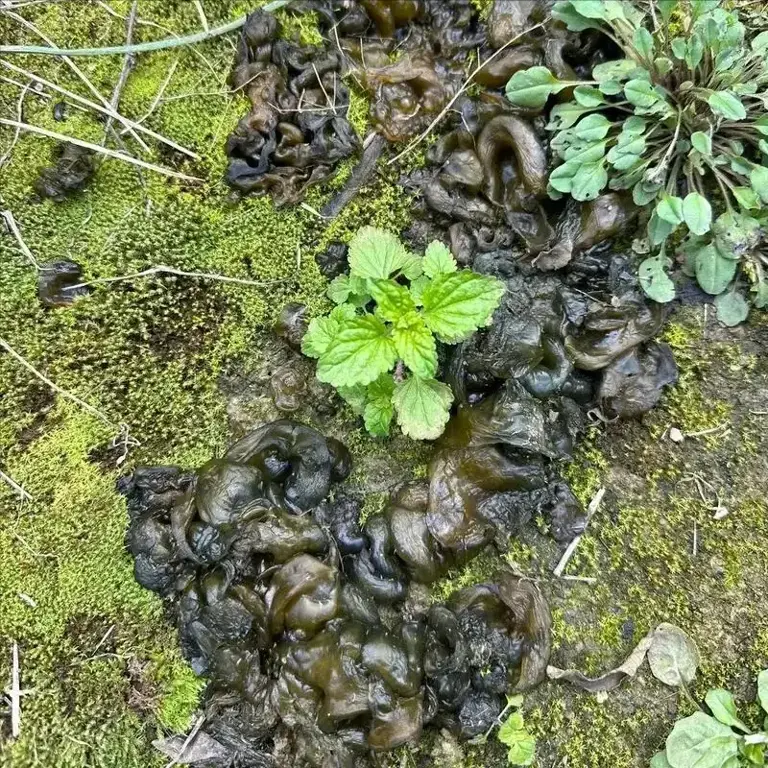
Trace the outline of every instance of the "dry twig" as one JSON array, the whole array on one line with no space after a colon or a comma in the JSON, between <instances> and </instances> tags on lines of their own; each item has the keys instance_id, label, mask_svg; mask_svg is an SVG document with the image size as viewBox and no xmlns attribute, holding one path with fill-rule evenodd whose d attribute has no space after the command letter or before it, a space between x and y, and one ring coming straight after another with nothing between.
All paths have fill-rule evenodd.
<instances>
[{"instance_id":1,"label":"dry twig","mask_svg":"<svg viewBox=\"0 0 768 768\"><path fill-rule=\"evenodd\" d=\"M13 127L20 127L24 130L58 140L71 143L104 155L125 161L136 166L157 172L164 175L192 182L202 182L202 179L172 170L165 167L144 161L127 154L120 152L72 137L29 124L17 121L0 118L0 125L7 125Z\"/></svg>"},{"instance_id":2,"label":"dry twig","mask_svg":"<svg viewBox=\"0 0 768 768\"><path fill-rule=\"evenodd\" d=\"M18 646L14 640L12 648L12 679L11 688L9 692L11 703L11 734L14 739L18 738L20 734L21 720L21 715L20 698L21 694L20 685L20 676Z\"/></svg>"},{"instance_id":3,"label":"dry twig","mask_svg":"<svg viewBox=\"0 0 768 768\"><path fill-rule=\"evenodd\" d=\"M22 74L78 103L103 114L110 115L110 111L97 103L81 96L16 65L4 60L0 60L0 64L8 69L17 73ZM199 159L199 155L162 135L122 115L120 121L125 127L124 132L133 129L157 140L194 159Z\"/></svg>"},{"instance_id":4,"label":"dry twig","mask_svg":"<svg viewBox=\"0 0 768 768\"><path fill-rule=\"evenodd\" d=\"M205 715L201 715L196 722L183 744L179 752L164 768L171 768L179 763L182 759L187 749L197 735L205 721Z\"/></svg>"},{"instance_id":5,"label":"dry twig","mask_svg":"<svg viewBox=\"0 0 768 768\"><path fill-rule=\"evenodd\" d=\"M63 290L72 290L90 285L110 283L151 276L162 273L188 277L194 277L252 286L263 287L286 282L282 279L266 281L255 281L242 278L229 277L213 273L206 273L182 270L162 265L158 265L142 271L114 277L100 278L70 286L66 286Z\"/></svg>"},{"instance_id":6,"label":"dry twig","mask_svg":"<svg viewBox=\"0 0 768 768\"><path fill-rule=\"evenodd\" d=\"M30 81L25 85L24 85L18 99L16 112L18 121L23 122L23 104L27 93L32 85L32 81ZM10 145L6 151L0 158L0 169L6 163L18 141L21 131L21 129L17 127Z\"/></svg>"},{"instance_id":7,"label":"dry twig","mask_svg":"<svg viewBox=\"0 0 768 768\"><path fill-rule=\"evenodd\" d=\"M135 67L136 54L129 53L125 55L122 69L114 90L110 102L112 111L117 114L121 94L131 70ZM133 0L129 14L126 20L126 44L129 45L133 42L133 35L137 12L138 0ZM113 116L108 114L105 130L105 142L112 126Z\"/></svg>"},{"instance_id":8,"label":"dry twig","mask_svg":"<svg viewBox=\"0 0 768 768\"><path fill-rule=\"evenodd\" d=\"M559 578L562 577L564 570L574 553L580 542L584 534L583 533L576 536L569 544L553 572L554 576ZM605 492L605 488L600 488L590 502L587 509L587 519L585 529L594 514L599 507Z\"/></svg>"},{"instance_id":9,"label":"dry twig","mask_svg":"<svg viewBox=\"0 0 768 768\"><path fill-rule=\"evenodd\" d=\"M43 270L24 241L14 217L10 210L0 211L0 216L4 219L10 232L15 238L24 256L28 259L38 272Z\"/></svg>"},{"instance_id":10,"label":"dry twig","mask_svg":"<svg viewBox=\"0 0 768 768\"><path fill-rule=\"evenodd\" d=\"M6 340L0 337L0 346L4 349L20 363L53 390L75 403L110 427L115 427L114 423L98 410L78 397L59 386L39 371L30 363L11 347Z\"/></svg>"},{"instance_id":11,"label":"dry twig","mask_svg":"<svg viewBox=\"0 0 768 768\"><path fill-rule=\"evenodd\" d=\"M20 485L15 481L8 475L1 470L0 471L0 478L4 481L20 495L23 500L32 501L32 496Z\"/></svg>"}]
</instances>

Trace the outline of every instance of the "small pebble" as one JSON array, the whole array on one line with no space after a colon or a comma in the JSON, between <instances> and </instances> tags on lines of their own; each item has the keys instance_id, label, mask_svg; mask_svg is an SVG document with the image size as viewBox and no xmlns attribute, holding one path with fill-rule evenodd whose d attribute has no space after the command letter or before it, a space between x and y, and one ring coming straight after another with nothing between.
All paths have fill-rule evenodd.
<instances>
[{"instance_id":1,"label":"small pebble","mask_svg":"<svg viewBox=\"0 0 768 768\"><path fill-rule=\"evenodd\" d=\"M669 438L675 443L681 443L685 440L683 433L676 427L672 427L669 431Z\"/></svg>"}]
</instances>

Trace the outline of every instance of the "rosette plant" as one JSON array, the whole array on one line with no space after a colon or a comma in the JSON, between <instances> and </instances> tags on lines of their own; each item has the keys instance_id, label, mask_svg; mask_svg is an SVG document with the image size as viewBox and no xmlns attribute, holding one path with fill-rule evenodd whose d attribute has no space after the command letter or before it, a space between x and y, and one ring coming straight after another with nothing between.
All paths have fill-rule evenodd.
<instances>
[{"instance_id":1,"label":"rosette plant","mask_svg":"<svg viewBox=\"0 0 768 768\"><path fill-rule=\"evenodd\" d=\"M652 207L647 231L651 255L640 264L639 278L648 296L663 303L675 297L675 287L667 272L671 254L678 253L684 269L708 293L714 296L720 319L731 326L746 318L748 307L743 288L749 287L755 307L768 306L767 258L758 249L768 195L768 115L768 31L750 39L735 10L728 10L722 0L650 0L641 7L625 0L561 0L553 6L552 15L573 31L598 29L618 45L624 57L594 66L591 81L560 81L544 66L516 72L507 84L507 96L514 105L531 109L544 108L550 95L572 87L573 99L552 107L548 129L554 132L551 145L560 162L549 177L549 195L554 198L567 194L580 201L592 200L605 190L629 190L636 205Z\"/></svg>"}]
</instances>

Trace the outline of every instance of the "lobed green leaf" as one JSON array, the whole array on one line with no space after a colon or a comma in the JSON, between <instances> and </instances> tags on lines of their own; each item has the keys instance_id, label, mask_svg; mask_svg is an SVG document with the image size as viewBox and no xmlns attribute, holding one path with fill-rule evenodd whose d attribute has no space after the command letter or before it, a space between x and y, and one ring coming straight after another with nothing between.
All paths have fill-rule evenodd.
<instances>
[{"instance_id":1,"label":"lobed green leaf","mask_svg":"<svg viewBox=\"0 0 768 768\"><path fill-rule=\"evenodd\" d=\"M428 278L433 278L440 274L445 274L456 272L458 268L455 260L449 248L444 244L438 241L433 241L427 246L423 262L423 272Z\"/></svg>"},{"instance_id":2,"label":"lobed green leaf","mask_svg":"<svg viewBox=\"0 0 768 768\"><path fill-rule=\"evenodd\" d=\"M320 356L317 368L317 378L336 387L344 387L370 383L382 373L391 369L397 357L394 343L384 322L376 316L368 314L349 319L333 336L331 342Z\"/></svg>"},{"instance_id":3,"label":"lobed green leaf","mask_svg":"<svg viewBox=\"0 0 768 768\"><path fill-rule=\"evenodd\" d=\"M396 235L388 231L369 226L365 226L360 229L351 240L349 247L349 261L351 274L363 278L388 278L394 273L400 270L407 263L409 255Z\"/></svg>"},{"instance_id":4,"label":"lobed green leaf","mask_svg":"<svg viewBox=\"0 0 768 768\"><path fill-rule=\"evenodd\" d=\"M437 336L439 340L449 343L456 343L467 338L476 330L490 323L493 313L498 306L505 291L505 286L501 281L466 270L438 275L424 290L422 295L424 319L427 325Z\"/></svg>"},{"instance_id":5,"label":"lobed green leaf","mask_svg":"<svg viewBox=\"0 0 768 768\"><path fill-rule=\"evenodd\" d=\"M396 385L393 400L398 422L404 434L415 439L435 439L443 432L448 419L453 397L450 387L432 378L424 378L413 375Z\"/></svg>"}]
</instances>

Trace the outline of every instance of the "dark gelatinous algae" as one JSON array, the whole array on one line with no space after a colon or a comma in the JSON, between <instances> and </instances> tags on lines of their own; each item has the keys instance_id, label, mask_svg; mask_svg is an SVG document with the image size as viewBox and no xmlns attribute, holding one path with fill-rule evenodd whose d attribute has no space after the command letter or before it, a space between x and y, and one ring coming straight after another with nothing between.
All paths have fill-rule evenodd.
<instances>
[{"instance_id":1,"label":"dark gelatinous algae","mask_svg":"<svg viewBox=\"0 0 768 768\"><path fill-rule=\"evenodd\" d=\"M503 570L494 582L461 589L443 603L430 603L426 586L491 545L503 547L533 516L546 515L552 535L563 544L583 531L586 520L580 503L558 475L558 462L569 456L589 411L599 406L607 418L634 417L651 408L678 373L668 347L653 341L663 321L661 309L643 299L630 259L598 245L623 231L637 211L625 197L613 192L583 206L547 200L548 157L541 118L511 107L498 90L520 68L543 63L559 76L574 79L604 56L595 33L571 34L554 23L525 36L521 33L546 15L546 0L497 0L483 23L468 0L299 0L291 8L315 11L328 42L304 48L278 38L276 20L260 11L247 18L231 83L246 92L253 107L227 142L229 183L243 193L272 194L277 204L298 202L310 185L330 177L338 161L357 151L359 142L346 119L347 92L339 77L351 70L372 96L372 126L389 141L406 141L426 129L466 79L468 51L484 60L518 34L522 37L475 76L482 95L462 94L445 118L444 132L427 152L427 165L401 180L417 193L414 222L405 236L418 248L437 237L448 243L460 264L505 281L507 292L490 325L459 346L440 349L440 375L451 385L459 405L432 457L427 478L396 487L385 509L360 524L360 501L344 492L351 459L344 445L287 419L264 425L193 473L174 467L141 468L119 482L131 515L127 540L140 584L163 595L180 631L183 650L197 672L207 677L205 736L217 749L216 765L344 767L367 764L364 755L417 740L424 726L447 728L463 739L487 731L502 709L506 692L531 688L543 678L550 649L550 611L535 586ZM288 414L299 407L309 384L289 362L275 371L270 386L277 406ZM297 357L306 322L303 306L289 305L274 328ZM333 242L317 263L329 280L346 270L346 245ZM382 144L380 139L357 174L364 184ZM531 260L521 258L520 241Z\"/></svg>"},{"instance_id":2,"label":"dark gelatinous algae","mask_svg":"<svg viewBox=\"0 0 768 768\"><path fill-rule=\"evenodd\" d=\"M278 37L279 25L272 14L257 11L248 17L240 39L235 65L230 77L232 87L245 93L251 102L251 109L227 140L226 151L230 159L225 180L241 193L271 194L277 205L296 203L302 199L309 187L331 177L338 162L352 155L359 147L358 137L346 117L349 105L349 90L342 80L342 53L330 47L300 46Z\"/></svg>"},{"instance_id":3,"label":"dark gelatinous algae","mask_svg":"<svg viewBox=\"0 0 768 768\"><path fill-rule=\"evenodd\" d=\"M331 487L350 473L350 456L342 445L308 427L281 420L256 430L192 474L175 467L140 468L119 483L132 518L126 542L135 559L135 576L141 584L165 596L179 627L183 650L197 672L208 676L206 733L226 748L231 765L271 765L350 766L367 750L388 750L417 739L426 724L448 727L466 739L487 730L502 709L507 691L528 689L542 680L550 650L550 612L533 584L504 571L496 583L476 585L456 592L446 603L429 604L419 592L451 566L468 560L493 538L510 536L537 509L556 509L560 530L581 530L582 508L551 477L538 451L557 452L541 435L540 413L528 401L520 408L504 393L497 400L459 415L432 463L428 480L409 483L396 490L385 510L359 525L359 503L339 493L328 499Z\"/></svg>"},{"instance_id":4,"label":"dark gelatinous algae","mask_svg":"<svg viewBox=\"0 0 768 768\"><path fill-rule=\"evenodd\" d=\"M38 297L43 305L50 307L70 306L76 299L89 293L90 288L82 284L81 266L75 262L63 260L41 264L38 276Z\"/></svg>"},{"instance_id":5,"label":"dark gelatinous algae","mask_svg":"<svg viewBox=\"0 0 768 768\"><path fill-rule=\"evenodd\" d=\"M67 196L84 188L95 172L94 155L92 151L71 143L63 143L56 146L56 161L52 166L42 169L39 176L34 185L35 190L40 196L50 198L58 202L64 201Z\"/></svg>"}]
</instances>

